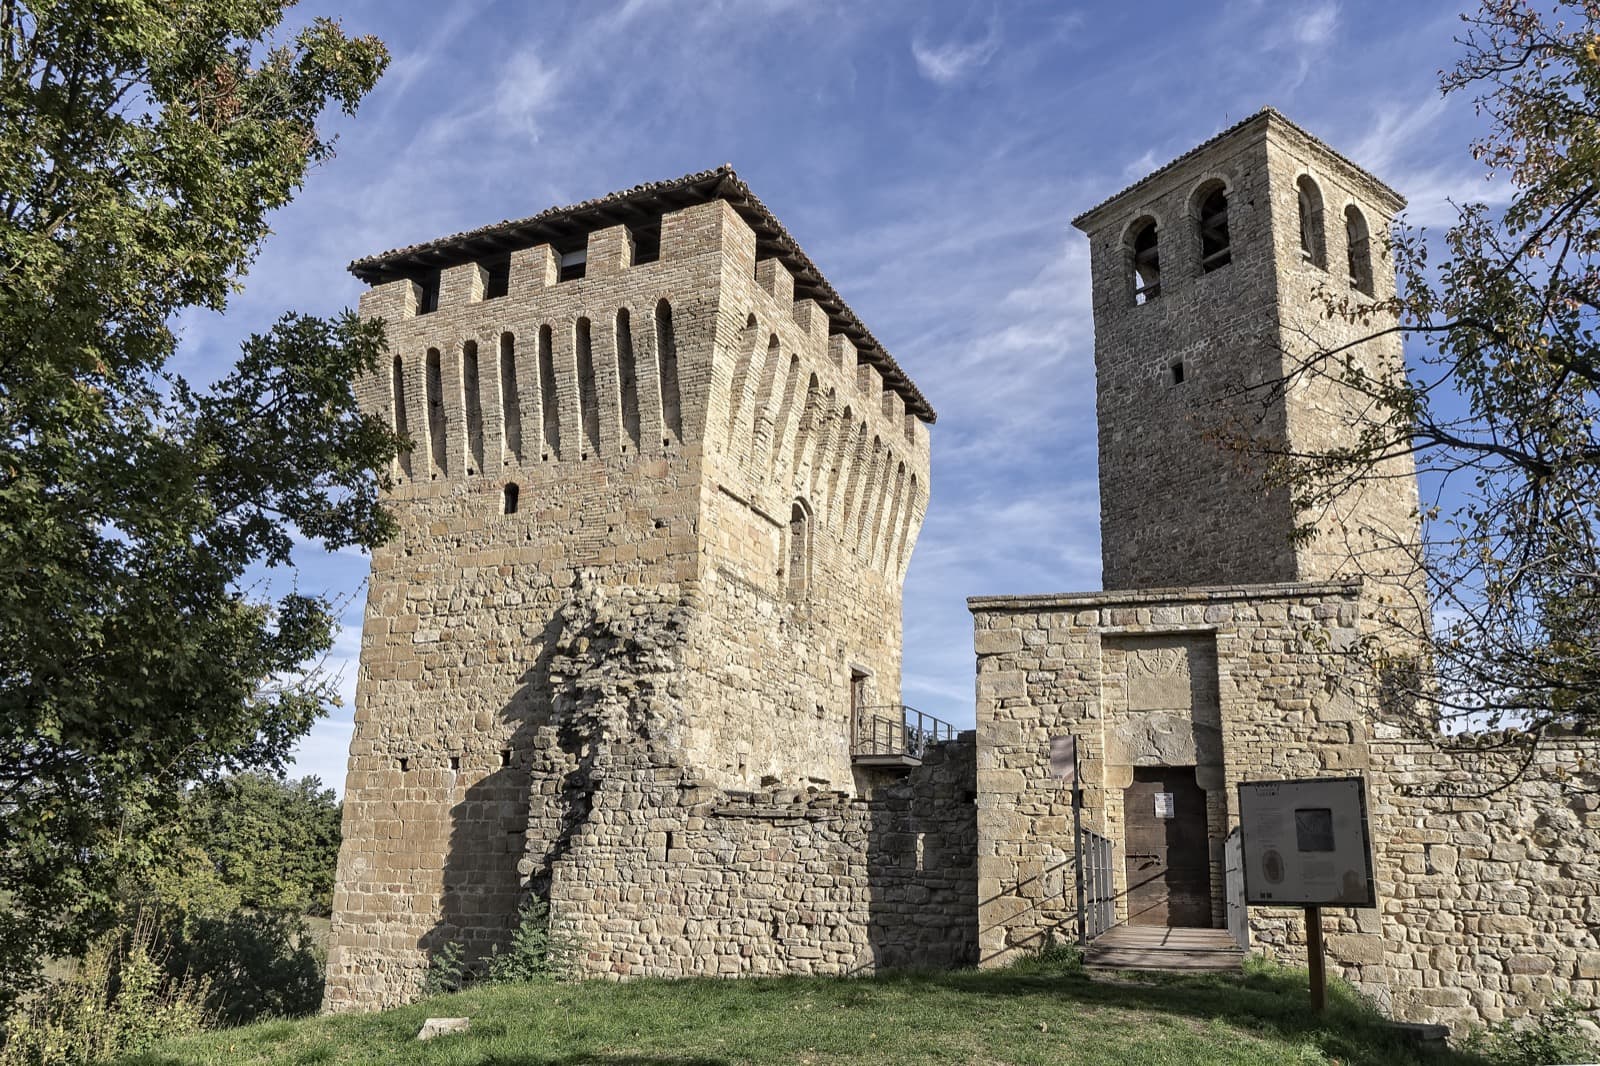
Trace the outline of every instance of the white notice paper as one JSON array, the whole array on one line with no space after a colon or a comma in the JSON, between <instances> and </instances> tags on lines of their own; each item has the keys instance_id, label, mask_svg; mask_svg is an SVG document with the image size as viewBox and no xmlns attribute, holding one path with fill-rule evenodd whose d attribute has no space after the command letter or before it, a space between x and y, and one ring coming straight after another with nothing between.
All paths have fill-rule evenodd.
<instances>
[{"instance_id":1,"label":"white notice paper","mask_svg":"<svg viewBox=\"0 0 1600 1066\"><path fill-rule=\"evenodd\" d=\"M1174 799L1174 794L1169 792L1159 792L1154 794L1155 798L1155 817L1163 819L1170 819L1175 816Z\"/></svg>"}]
</instances>

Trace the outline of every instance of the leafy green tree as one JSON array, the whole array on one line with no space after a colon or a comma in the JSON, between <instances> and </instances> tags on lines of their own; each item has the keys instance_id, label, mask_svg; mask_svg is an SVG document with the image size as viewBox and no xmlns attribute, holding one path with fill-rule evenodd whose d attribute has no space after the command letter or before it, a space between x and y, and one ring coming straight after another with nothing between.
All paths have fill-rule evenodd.
<instances>
[{"instance_id":1,"label":"leafy green tree","mask_svg":"<svg viewBox=\"0 0 1600 1066\"><path fill-rule=\"evenodd\" d=\"M1397 315L1412 367L1406 381L1381 381L1363 372L1358 343L1315 353L1296 368L1299 375L1330 377L1367 395L1369 416L1345 446L1319 454L1289 456L1284 467L1300 503L1312 513L1356 484L1377 477L1391 458L1409 454L1441 492L1423 514L1430 534L1413 561L1434 603L1434 618L1411 635L1423 654L1410 663L1379 661L1391 682L1389 705L1421 710L1419 723L1504 728L1535 737L1552 724L1600 724L1600 1L1584 0L1536 7L1525 0L1486 0L1475 14L1464 16L1463 57L1441 80L1445 95L1472 93L1485 130L1471 151L1510 198L1503 210L1469 202L1440 241L1403 226L1392 237L1400 295L1380 305L1330 298L1329 313L1372 322L1375 311Z\"/></svg>"},{"instance_id":2,"label":"leafy green tree","mask_svg":"<svg viewBox=\"0 0 1600 1066\"><path fill-rule=\"evenodd\" d=\"M185 796L174 832L180 840L153 874L159 897L192 913L220 914L240 909L322 916L330 915L334 876L340 839L341 807L336 796L314 776L287 782L264 774L245 773L199 784Z\"/></svg>"},{"instance_id":3,"label":"leafy green tree","mask_svg":"<svg viewBox=\"0 0 1600 1066\"><path fill-rule=\"evenodd\" d=\"M280 32L284 0L0 0L0 664L0 928L0 1009L31 980L42 955L72 953L112 908L118 877L148 861L162 837L144 830L166 818L186 783L249 768L277 769L334 692L328 679L303 667L331 645L335 611L322 597L246 589L249 567L288 567L296 535L333 547L380 542L390 531L375 477L396 450L392 431L356 408L350 382L375 366L383 346L381 324L290 316L247 342L233 371L205 390L170 374L173 314L191 306L220 310L266 234L270 211L287 203L332 145L317 123L330 105L352 113L388 62L383 45L319 18L291 37Z\"/></svg>"}]
</instances>

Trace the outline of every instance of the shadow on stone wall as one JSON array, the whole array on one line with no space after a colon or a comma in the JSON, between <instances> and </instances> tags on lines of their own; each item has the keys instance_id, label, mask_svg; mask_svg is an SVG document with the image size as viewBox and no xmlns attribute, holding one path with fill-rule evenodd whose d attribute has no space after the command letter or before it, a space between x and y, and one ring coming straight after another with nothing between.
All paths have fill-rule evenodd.
<instances>
[{"instance_id":1,"label":"shadow on stone wall","mask_svg":"<svg viewBox=\"0 0 1600 1066\"><path fill-rule=\"evenodd\" d=\"M930 747L921 766L899 774L883 770L868 771L868 825L866 867L868 902L868 938L874 969L942 969L974 965L977 961L977 896L976 743L971 733L959 739Z\"/></svg>"},{"instance_id":2,"label":"shadow on stone wall","mask_svg":"<svg viewBox=\"0 0 1600 1066\"><path fill-rule=\"evenodd\" d=\"M462 945L468 965L475 964L508 937L522 892L525 843L530 813L530 758L540 734L550 730L549 665L562 622L559 615L548 623L540 639L538 656L521 677L515 694L498 713L499 724L492 734L503 738L501 749L483 755L492 769L452 797L448 842L442 874L441 911L437 924L419 939L418 947L431 955L450 942Z\"/></svg>"}]
</instances>

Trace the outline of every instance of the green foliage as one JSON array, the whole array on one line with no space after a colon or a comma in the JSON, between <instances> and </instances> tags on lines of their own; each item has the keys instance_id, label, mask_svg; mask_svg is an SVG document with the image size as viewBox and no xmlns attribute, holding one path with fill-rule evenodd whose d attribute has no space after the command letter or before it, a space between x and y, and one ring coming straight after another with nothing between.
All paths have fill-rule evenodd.
<instances>
[{"instance_id":1,"label":"green foliage","mask_svg":"<svg viewBox=\"0 0 1600 1066\"><path fill-rule=\"evenodd\" d=\"M1529 1019L1505 1020L1472 1032L1463 1043L1463 1050L1479 1055L1493 1066L1546 1066L1550 1064L1600 1061L1600 1046L1585 1034L1579 1024L1586 1013L1574 999L1563 997L1542 1014Z\"/></svg>"},{"instance_id":2,"label":"green foliage","mask_svg":"<svg viewBox=\"0 0 1600 1066\"><path fill-rule=\"evenodd\" d=\"M1378 659L1388 677L1416 677L1400 707L1418 707L1427 728L1441 719L1534 732L1553 723L1600 724L1600 184L1600 5L1584 0L1536 6L1528 0L1484 0L1477 12L1462 16L1464 57L1441 79L1444 94L1472 94L1486 131L1471 147L1493 185L1510 197L1504 210L1469 202L1437 243L1417 230L1401 229L1392 239L1400 295L1380 302L1329 295L1328 314L1358 323L1374 322L1374 313L1397 315L1413 370L1408 380L1393 382L1371 373L1360 343L1313 353L1294 375L1335 380L1365 398L1355 406L1368 412L1350 444L1317 455L1288 457L1285 466L1299 505L1314 515L1357 482L1382 482L1394 457L1412 455L1447 493L1424 510L1430 543L1385 545L1409 552L1435 607L1436 630L1425 622L1414 635L1428 669Z\"/></svg>"},{"instance_id":3,"label":"green foliage","mask_svg":"<svg viewBox=\"0 0 1600 1066\"><path fill-rule=\"evenodd\" d=\"M464 949L458 941L448 941L430 953L423 993L430 997L460 991L463 986L465 972Z\"/></svg>"},{"instance_id":4,"label":"green foliage","mask_svg":"<svg viewBox=\"0 0 1600 1066\"><path fill-rule=\"evenodd\" d=\"M314 948L304 920L298 914L269 911L238 910L216 914L168 914L167 927L171 948L166 958L167 973L175 980L199 981L205 992L203 1001L206 1015L224 1025L238 1025L273 1017L296 1017L314 1013L321 1004L325 963Z\"/></svg>"},{"instance_id":5,"label":"green foliage","mask_svg":"<svg viewBox=\"0 0 1600 1066\"><path fill-rule=\"evenodd\" d=\"M331 913L333 883L339 845L341 809L335 793L313 776L290 782L259 774L240 774L197 785L183 797L175 830L179 837L170 858L164 858L152 876L160 900L192 912L215 914L240 908L326 916Z\"/></svg>"},{"instance_id":6,"label":"green foliage","mask_svg":"<svg viewBox=\"0 0 1600 1066\"><path fill-rule=\"evenodd\" d=\"M152 915L137 917L130 928L113 930L97 939L67 978L46 988L24 1009L8 1020L0 1066L75 1066L117 1054L142 1051L166 1039L199 1030L208 1019L204 1006L205 983L169 977L164 961L164 946Z\"/></svg>"},{"instance_id":7,"label":"green foliage","mask_svg":"<svg viewBox=\"0 0 1600 1066\"><path fill-rule=\"evenodd\" d=\"M352 113L388 60L382 44L319 18L289 39L275 39L285 4L275 0L0 0L0 345L8 354L0 364L0 889L11 903L0 916L0 1012L35 978L40 957L72 955L116 913L116 887L172 841L163 832L185 783L250 768L276 769L335 692L331 679L306 665L331 646L337 610L322 598L293 592L272 598L242 585L250 566L287 567L296 536L334 546L379 543L392 526L378 502L378 478L397 445L388 427L357 410L351 382L375 366L384 346L381 324L290 316L248 341L234 370L203 391L168 373L174 315L194 305L220 310L266 234L270 212L284 205L333 146L317 125L329 105Z\"/></svg>"},{"instance_id":8,"label":"green foliage","mask_svg":"<svg viewBox=\"0 0 1600 1066\"><path fill-rule=\"evenodd\" d=\"M496 946L488 961L487 978L492 983L522 982L571 976L578 946L575 939L568 928L558 921L552 921L548 904L535 896L519 908L516 925L506 950L502 951Z\"/></svg>"}]
</instances>

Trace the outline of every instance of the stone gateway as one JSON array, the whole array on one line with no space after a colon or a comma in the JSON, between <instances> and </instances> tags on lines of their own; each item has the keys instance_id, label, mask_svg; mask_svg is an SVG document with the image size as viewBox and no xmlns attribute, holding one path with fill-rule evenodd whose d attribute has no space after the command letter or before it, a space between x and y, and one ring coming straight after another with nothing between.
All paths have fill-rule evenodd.
<instances>
[{"instance_id":1,"label":"stone gateway","mask_svg":"<svg viewBox=\"0 0 1600 1066\"><path fill-rule=\"evenodd\" d=\"M900 704L902 581L929 502L931 405L770 212L727 166L358 260L363 315L386 320L393 362L357 385L361 401L409 437L387 497L402 531L372 555L324 1009L376 1009L415 997L434 948L459 941L475 961L506 940L520 901L537 894L581 944L587 976L863 973L891 967L995 965L1075 930L1073 810L1050 759L1052 744L1075 738L1087 827L1111 840L1118 923L1225 928L1237 904L1227 866L1241 780L1362 775L1370 798L1379 908L1326 912L1333 964L1399 1018L1490 1021L1564 994L1600 999L1599 802L1550 783L1600 754L1580 739L1545 749L1546 766L1520 776L1506 754L1415 740L1385 728L1348 650L1427 616L1408 558L1418 539L1415 476L1404 458L1320 516L1309 538L1286 490L1265 487L1254 449L1217 446L1240 432L1271 448L1324 447L1349 432L1355 398L1330 379L1271 392L1297 355L1360 338L1368 328L1323 315L1326 292L1382 299L1395 284L1382 236L1403 202L1395 192L1270 109L1250 117L1076 219L1092 250L1105 592L971 598L977 660L977 732L961 734ZM1300 912L1253 907L1237 932L1248 947L1304 959ZM1377 380L1402 371L1398 339L1361 343L1352 356Z\"/></svg>"}]
</instances>

